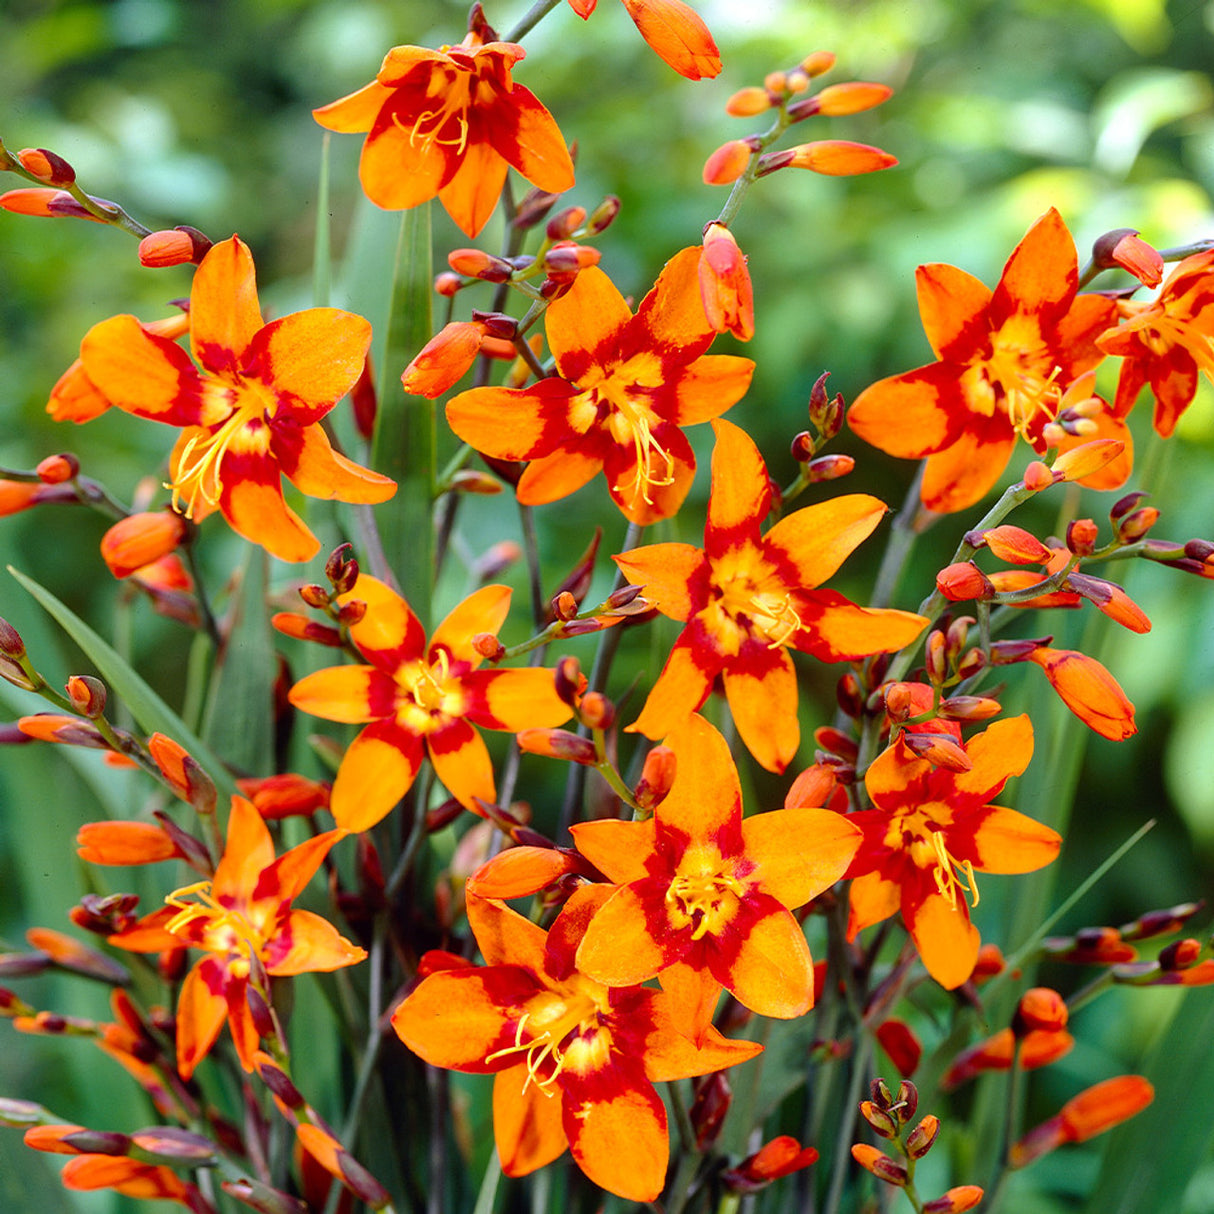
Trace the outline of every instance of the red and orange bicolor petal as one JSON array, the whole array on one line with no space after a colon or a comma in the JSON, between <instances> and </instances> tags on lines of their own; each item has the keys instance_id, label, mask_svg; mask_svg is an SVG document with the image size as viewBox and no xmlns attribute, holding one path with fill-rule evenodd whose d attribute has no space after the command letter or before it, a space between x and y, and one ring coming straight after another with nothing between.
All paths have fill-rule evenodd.
<instances>
[{"instance_id":1,"label":"red and orange bicolor petal","mask_svg":"<svg viewBox=\"0 0 1214 1214\"><path fill-rule=\"evenodd\" d=\"M623 0L624 5L645 41L658 56L679 74L689 79L715 78L721 72L721 61L718 49L710 32L698 14L682 0ZM576 12L579 7L570 0Z\"/></svg>"}]
</instances>

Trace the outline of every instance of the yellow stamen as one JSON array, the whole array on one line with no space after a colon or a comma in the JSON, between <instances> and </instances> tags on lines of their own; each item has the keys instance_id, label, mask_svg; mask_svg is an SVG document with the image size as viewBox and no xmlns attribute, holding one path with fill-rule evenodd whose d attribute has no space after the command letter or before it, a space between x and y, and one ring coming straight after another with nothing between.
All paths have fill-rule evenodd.
<instances>
[{"instance_id":1,"label":"yellow stamen","mask_svg":"<svg viewBox=\"0 0 1214 1214\"><path fill-rule=\"evenodd\" d=\"M412 688L412 695L416 703L425 710L432 711L440 709L444 694L444 685L449 676L450 666L447 651L440 649L433 665L422 664L417 681Z\"/></svg>"},{"instance_id":2,"label":"yellow stamen","mask_svg":"<svg viewBox=\"0 0 1214 1214\"><path fill-rule=\"evenodd\" d=\"M165 903L179 911L165 926L165 930L174 934L189 924L198 920L205 920L207 932L227 927L239 941L239 949L250 959L259 952L263 942L260 935L244 915L220 904L213 894L211 881L201 881L173 891L165 897ZM186 900L197 896L198 902Z\"/></svg>"},{"instance_id":3,"label":"yellow stamen","mask_svg":"<svg viewBox=\"0 0 1214 1214\"><path fill-rule=\"evenodd\" d=\"M956 908L958 889L965 888L975 909L978 905L979 897L973 865L970 861L959 861L946 850L943 832L934 830L929 838L938 862L932 872L938 891L948 900L951 907Z\"/></svg>"},{"instance_id":4,"label":"yellow stamen","mask_svg":"<svg viewBox=\"0 0 1214 1214\"><path fill-rule=\"evenodd\" d=\"M457 155L462 155L467 147L469 125L465 115L466 106L457 96L439 109L425 111L417 117L412 126L407 128L396 113L392 115L392 121L400 129L408 133L410 147L416 147L419 141L424 145L423 151L427 151L434 145L455 147ZM441 133L452 118L458 124L458 134L454 137L444 137Z\"/></svg>"},{"instance_id":5,"label":"yellow stamen","mask_svg":"<svg viewBox=\"0 0 1214 1214\"><path fill-rule=\"evenodd\" d=\"M623 398L615 401L617 413L627 426L635 449L636 467L633 479L632 496L640 495L647 505L653 505L649 490L654 486L662 487L673 483L674 458L654 439L649 421L642 411ZM658 458L665 464L665 470L660 475L654 470ZM625 491L621 482L614 487L617 494Z\"/></svg>"},{"instance_id":6,"label":"yellow stamen","mask_svg":"<svg viewBox=\"0 0 1214 1214\"><path fill-rule=\"evenodd\" d=\"M211 507L218 503L223 487L221 472L222 462L234 440L260 410L244 407L236 410L217 430L209 434L193 436L187 443L177 461L177 473L173 481L163 485L172 492L172 507L192 520L200 495ZM183 512L180 503L187 486L190 486L187 504Z\"/></svg>"},{"instance_id":7,"label":"yellow stamen","mask_svg":"<svg viewBox=\"0 0 1214 1214\"><path fill-rule=\"evenodd\" d=\"M727 892L740 897L744 891L743 884L731 875L719 872L699 875L681 874L675 876L665 894L665 902L668 907L677 907L689 919L695 922L691 939L698 940L714 928L713 917L719 909L723 897Z\"/></svg>"},{"instance_id":8,"label":"yellow stamen","mask_svg":"<svg viewBox=\"0 0 1214 1214\"><path fill-rule=\"evenodd\" d=\"M757 594L750 599L748 605L753 613L752 617L755 625L768 636L767 647L773 649L783 647L796 632L803 627L803 621L791 603L791 596L786 594L778 598L768 594Z\"/></svg>"}]
</instances>

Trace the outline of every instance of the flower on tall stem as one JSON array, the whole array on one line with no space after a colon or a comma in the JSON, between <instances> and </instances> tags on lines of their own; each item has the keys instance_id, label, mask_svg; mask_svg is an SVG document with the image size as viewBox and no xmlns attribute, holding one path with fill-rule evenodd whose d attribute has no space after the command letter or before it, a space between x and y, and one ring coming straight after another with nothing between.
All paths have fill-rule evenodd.
<instances>
[{"instance_id":1,"label":"flower on tall stem","mask_svg":"<svg viewBox=\"0 0 1214 1214\"><path fill-rule=\"evenodd\" d=\"M313 111L316 122L333 131L366 134L358 175L368 199L387 210L409 209L437 196L456 224L472 238L482 230L497 203L510 165L541 190L558 194L574 185L574 167L562 135L550 113L529 90L511 80L512 67L526 55L522 45L496 41L482 42L480 31L473 31L460 44L433 50L416 46L398 46L388 52L374 81L356 92Z\"/></svg>"},{"instance_id":2,"label":"flower on tall stem","mask_svg":"<svg viewBox=\"0 0 1214 1214\"><path fill-rule=\"evenodd\" d=\"M838 592L818 588L875 528L887 507L868 495L846 495L791 513L762 535L759 529L771 506L772 493L766 467L753 441L740 429L725 421L714 421L716 442L703 550L683 543L664 543L631 550L613 558L622 571L665 616L686 623L638 718L629 728L659 740L703 704L719 674L740 736L759 762L770 771L783 771L799 747L796 675L787 650L792 647L825 662L856 659L899 649L914 639L926 624L924 617L899 610L859 608Z\"/></svg>"},{"instance_id":3,"label":"flower on tall stem","mask_svg":"<svg viewBox=\"0 0 1214 1214\"><path fill-rule=\"evenodd\" d=\"M571 899L547 933L501 903L471 895L467 899L468 918L487 965L445 969L429 975L395 1012L391 1023L406 1045L431 1065L472 1073L494 1073L494 1134L503 1171L510 1176L526 1175L557 1158L569 1146L579 1167L598 1186L632 1201L655 1201L665 1182L669 1150L666 1112L653 1083L709 1073L751 1058L763 1048L753 1042L731 1042L710 1027L697 1045L677 1031L672 997L664 992L638 986L614 990L580 972L575 957L588 918L601 898L598 887L585 887Z\"/></svg>"},{"instance_id":4,"label":"flower on tall stem","mask_svg":"<svg viewBox=\"0 0 1214 1214\"><path fill-rule=\"evenodd\" d=\"M101 395L128 413L183 428L170 460L173 506L196 522L218 508L235 531L285 561L306 561L319 550L319 540L284 500L281 479L284 475L308 496L362 503L382 503L395 493L395 482L352 462L333 450L320 421L359 379L371 337L370 325L364 318L334 308L311 308L264 324L258 302L253 259L246 245L235 236L213 247L194 274L189 312L191 348L201 371L175 343L125 314L95 324L80 346L82 370Z\"/></svg>"},{"instance_id":5,"label":"flower on tall stem","mask_svg":"<svg viewBox=\"0 0 1214 1214\"><path fill-rule=\"evenodd\" d=\"M937 362L877 382L858 396L847 416L852 429L867 442L899 458L928 459L920 492L923 505L936 512L957 512L975 503L991 489L1008 463L1019 436L1041 454L1047 447L1046 427L1058 418L1066 391L1075 379L1098 364L1105 355L1095 341L1115 320L1116 304L1102 295L1078 295L1078 260L1073 240L1058 212L1052 208L1035 223L1013 252L994 292L964 271L945 263L919 266L917 280L921 317ZM1120 438L1128 431L1118 417L1102 413L1094 419L1103 438Z\"/></svg>"},{"instance_id":6,"label":"flower on tall stem","mask_svg":"<svg viewBox=\"0 0 1214 1214\"><path fill-rule=\"evenodd\" d=\"M1015 873L1034 871L1055 859L1062 841L1055 831L1014 810L990 804L1009 778L1025 771L1033 750L1033 731L1027 715L995 722L964 745L970 768L959 772L914 757L898 741L875 759L865 775L865 786L874 808L851 814L848 820L863 831L864 840L846 875L851 878L848 938L899 911L929 974L947 990L968 980L978 955L979 933L970 920L967 896L978 902L976 872Z\"/></svg>"},{"instance_id":7,"label":"flower on tall stem","mask_svg":"<svg viewBox=\"0 0 1214 1214\"><path fill-rule=\"evenodd\" d=\"M519 501L530 506L566 497L604 470L612 498L629 521L641 525L674 515L689 491L695 470L695 458L681 427L713 419L732 407L748 389L755 364L744 357L705 354L715 335L704 314L698 278L700 248L691 246L671 258L633 316L624 298L603 272L593 267L578 274L571 289L547 308L547 335L559 374L522 389L478 387L457 395L447 404L447 421L459 437L493 459L531 460L517 487Z\"/></svg>"},{"instance_id":8,"label":"flower on tall stem","mask_svg":"<svg viewBox=\"0 0 1214 1214\"><path fill-rule=\"evenodd\" d=\"M474 726L511 731L564 724L572 709L557 695L553 670L536 667L505 670L478 670L484 659L472 643L479 634L496 634L507 616L512 590L499 584L483 587L450 611L428 643L420 622L402 597L379 580L362 573L351 590L337 598L340 605L359 600L367 605L365 615L349 627L350 639L368 664L330 667L307 676L292 687L289 701L297 708L326 719L366 726L344 754L331 792L331 809L338 824L352 831L367 830L387 814L412 785L427 753L441 782L465 807L478 813L477 799L491 803L495 797L493 768L487 747Z\"/></svg>"}]
</instances>

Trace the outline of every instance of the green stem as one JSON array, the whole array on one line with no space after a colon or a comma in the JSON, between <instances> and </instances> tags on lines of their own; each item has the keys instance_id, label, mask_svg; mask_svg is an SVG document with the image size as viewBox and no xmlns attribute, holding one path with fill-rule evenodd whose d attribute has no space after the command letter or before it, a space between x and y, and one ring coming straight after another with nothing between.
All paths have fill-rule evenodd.
<instances>
[{"instance_id":1,"label":"green stem","mask_svg":"<svg viewBox=\"0 0 1214 1214\"><path fill-rule=\"evenodd\" d=\"M502 40L508 42L518 42L529 32L546 16L561 4L561 0L538 0L515 26L502 36Z\"/></svg>"},{"instance_id":2,"label":"green stem","mask_svg":"<svg viewBox=\"0 0 1214 1214\"><path fill-rule=\"evenodd\" d=\"M920 491L926 464L921 462L900 511L894 520L876 580L870 604L874 608L884 608L891 604L910 555L916 538L924 528L915 526L915 522L921 512Z\"/></svg>"}]
</instances>

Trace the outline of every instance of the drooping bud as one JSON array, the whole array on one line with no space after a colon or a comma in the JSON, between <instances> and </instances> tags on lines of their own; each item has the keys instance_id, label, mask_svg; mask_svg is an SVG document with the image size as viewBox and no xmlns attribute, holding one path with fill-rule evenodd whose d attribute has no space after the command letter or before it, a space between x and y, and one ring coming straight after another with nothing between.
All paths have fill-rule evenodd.
<instances>
[{"instance_id":1,"label":"drooping bud","mask_svg":"<svg viewBox=\"0 0 1214 1214\"><path fill-rule=\"evenodd\" d=\"M100 548L101 556L115 578L125 578L174 551L182 544L187 534L188 522L174 510L160 510L151 512L133 514L111 526L102 537Z\"/></svg>"},{"instance_id":2,"label":"drooping bud","mask_svg":"<svg viewBox=\"0 0 1214 1214\"><path fill-rule=\"evenodd\" d=\"M722 185L731 183L744 173L755 150L747 140L732 140L718 147L706 160L702 174L703 183L710 185Z\"/></svg>"},{"instance_id":3,"label":"drooping bud","mask_svg":"<svg viewBox=\"0 0 1214 1214\"><path fill-rule=\"evenodd\" d=\"M17 159L26 171L47 185L61 188L73 185L76 180L76 174L72 166L62 157L50 150L39 148L28 148L17 152Z\"/></svg>"},{"instance_id":4,"label":"drooping bud","mask_svg":"<svg viewBox=\"0 0 1214 1214\"><path fill-rule=\"evenodd\" d=\"M185 264L199 264L213 245L210 239L197 229L183 225L172 229L153 232L141 240L138 250L140 263L147 268L165 268Z\"/></svg>"},{"instance_id":5,"label":"drooping bud","mask_svg":"<svg viewBox=\"0 0 1214 1214\"><path fill-rule=\"evenodd\" d=\"M753 289L745 258L728 228L718 223L711 223L705 228L698 273L701 298L707 321L715 332L729 332L741 341L749 341L754 333Z\"/></svg>"},{"instance_id":6,"label":"drooping bud","mask_svg":"<svg viewBox=\"0 0 1214 1214\"><path fill-rule=\"evenodd\" d=\"M802 1148L797 1140L786 1134L767 1142L759 1151L745 1159L734 1168L728 1169L721 1174L721 1179L727 1190L741 1194L755 1193L777 1179L812 1165L819 1157L818 1151L812 1147Z\"/></svg>"},{"instance_id":7,"label":"drooping bud","mask_svg":"<svg viewBox=\"0 0 1214 1214\"><path fill-rule=\"evenodd\" d=\"M1148 287L1157 287L1162 280L1165 262L1160 253L1146 242L1140 239L1138 229L1128 228L1110 230L1097 238L1092 247L1092 261L1094 266L1100 269L1122 268L1132 274Z\"/></svg>"},{"instance_id":8,"label":"drooping bud","mask_svg":"<svg viewBox=\"0 0 1214 1214\"><path fill-rule=\"evenodd\" d=\"M452 251L448 256L448 263L452 270L466 277L474 278L493 283L502 283L508 281L514 273L514 267L509 261L474 248L460 248Z\"/></svg>"}]
</instances>

